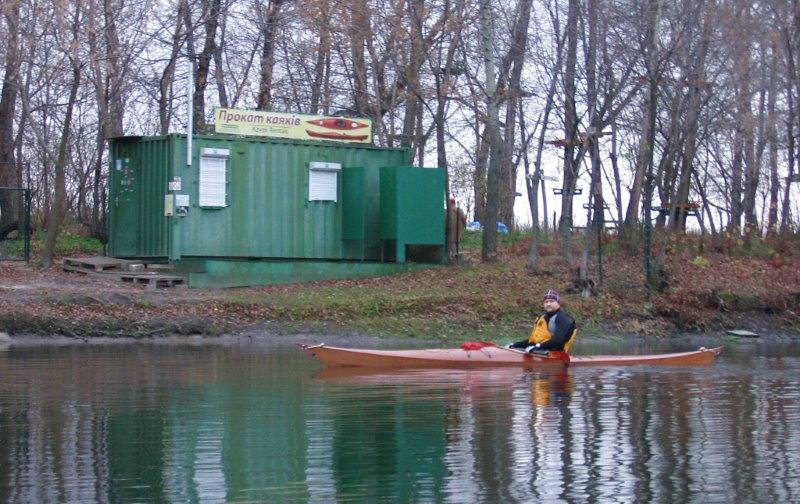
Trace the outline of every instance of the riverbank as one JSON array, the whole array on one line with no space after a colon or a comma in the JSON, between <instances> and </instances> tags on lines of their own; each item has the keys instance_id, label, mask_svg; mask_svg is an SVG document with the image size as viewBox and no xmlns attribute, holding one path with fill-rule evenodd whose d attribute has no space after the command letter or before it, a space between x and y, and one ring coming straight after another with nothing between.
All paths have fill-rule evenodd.
<instances>
[{"instance_id":1,"label":"riverbank","mask_svg":"<svg viewBox=\"0 0 800 504\"><path fill-rule=\"evenodd\" d=\"M530 275L524 271L524 259L508 251L497 264L483 264L478 262L380 278L233 289L203 289L148 291L136 286L51 269L45 270L16 263L0 263L0 329L13 337L24 335L59 335L74 338L139 338L172 336L216 336L262 330L275 334L354 334L457 342L472 339L516 340L525 336L541 301L541 293L550 287L561 290L565 308L576 318L583 334L637 334L660 337L681 333L719 333L735 327L760 332L800 333L800 262L792 258L770 259L712 254L701 257L689 253L672 255L665 269L669 287L663 292L646 297L639 258L617 253L604 258L604 281L599 295L585 299L569 292L572 280L556 255L542 256L542 269L550 274Z\"/></svg>"}]
</instances>

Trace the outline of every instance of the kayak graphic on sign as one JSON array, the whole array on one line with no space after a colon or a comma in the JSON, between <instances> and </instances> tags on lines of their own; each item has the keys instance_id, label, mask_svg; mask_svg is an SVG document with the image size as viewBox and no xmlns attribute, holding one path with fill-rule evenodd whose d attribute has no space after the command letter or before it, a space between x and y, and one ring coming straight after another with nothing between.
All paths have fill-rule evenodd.
<instances>
[{"instance_id":1,"label":"kayak graphic on sign","mask_svg":"<svg viewBox=\"0 0 800 504\"><path fill-rule=\"evenodd\" d=\"M367 124L350 119L342 118L325 118L306 121L306 123L321 127L324 130L318 130L306 129L306 133L312 137L332 140L353 141L363 141L368 138L369 134L349 134L342 131L356 130L368 127Z\"/></svg>"},{"instance_id":2,"label":"kayak graphic on sign","mask_svg":"<svg viewBox=\"0 0 800 504\"><path fill-rule=\"evenodd\" d=\"M372 143L372 120L365 118L324 117L298 114L291 114L223 108L219 107L214 110L215 124L215 132L233 134L307 140L320 140L342 142Z\"/></svg>"}]
</instances>

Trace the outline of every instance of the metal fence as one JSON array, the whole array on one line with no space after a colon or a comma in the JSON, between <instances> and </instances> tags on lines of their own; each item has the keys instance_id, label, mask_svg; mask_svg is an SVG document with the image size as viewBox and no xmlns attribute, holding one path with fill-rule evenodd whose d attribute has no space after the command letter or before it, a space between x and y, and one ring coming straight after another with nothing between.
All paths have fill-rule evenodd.
<instances>
[{"instance_id":1,"label":"metal fence","mask_svg":"<svg viewBox=\"0 0 800 504\"><path fill-rule=\"evenodd\" d=\"M30 250L31 228L30 221L31 199L30 189L17 187L0 187L0 261L30 261Z\"/></svg>"}]
</instances>

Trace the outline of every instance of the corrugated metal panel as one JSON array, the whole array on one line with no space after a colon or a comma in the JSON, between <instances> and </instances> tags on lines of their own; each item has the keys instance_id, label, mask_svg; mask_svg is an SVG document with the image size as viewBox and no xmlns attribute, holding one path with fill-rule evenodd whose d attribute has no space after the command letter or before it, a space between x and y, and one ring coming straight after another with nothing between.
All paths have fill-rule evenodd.
<instances>
[{"instance_id":1,"label":"corrugated metal panel","mask_svg":"<svg viewBox=\"0 0 800 504\"><path fill-rule=\"evenodd\" d=\"M394 241L394 259L399 262L405 262L405 244L444 246L444 173L442 169L406 167L382 167L380 171L380 192L381 196L380 215L380 238Z\"/></svg>"},{"instance_id":2,"label":"corrugated metal panel","mask_svg":"<svg viewBox=\"0 0 800 504\"><path fill-rule=\"evenodd\" d=\"M361 146L210 136L195 136L193 144L194 156L191 168L184 165L185 135L172 135L165 137L133 138L116 139L110 142L111 166L109 173L109 234L110 254L122 257L197 257L337 259L379 259L381 250L379 235L380 167L406 165L410 162L410 152L405 149L383 149ZM223 208L201 208L198 204L199 155L203 148L229 149L230 153L227 162L227 206ZM344 174L348 167L364 167L363 178L355 188L364 192L363 244L343 239L343 220L347 217L343 211ZM343 169L338 175L338 201L308 201L308 164L313 161L340 163ZM164 217L164 196L174 175L182 178L182 188L178 193L190 196L190 207L187 217ZM121 169L117 169L117 160L124 160Z\"/></svg>"},{"instance_id":3,"label":"corrugated metal panel","mask_svg":"<svg viewBox=\"0 0 800 504\"><path fill-rule=\"evenodd\" d=\"M164 197L174 161L172 140L168 137L155 137L144 139L134 137L110 140L109 199L109 239L110 253L115 256L124 257L155 257L162 258L168 255L170 240L169 222L164 218Z\"/></svg>"},{"instance_id":4,"label":"corrugated metal panel","mask_svg":"<svg viewBox=\"0 0 800 504\"><path fill-rule=\"evenodd\" d=\"M376 168L365 172L364 190L374 195L371 205L377 210L377 196L379 192L379 175L376 167L407 164L410 155L406 149L381 149L352 146L216 137L194 137L195 154L205 147L231 149L228 164L228 207L221 209L205 209L197 206L197 158L191 170L181 166L175 172L184 180L184 191L190 193L192 204L188 216L178 223L181 231L180 256L223 257L252 257L322 259L361 259L360 251L343 243L342 230L342 172L339 173L339 202L321 201L308 201L308 164L313 161L340 163L344 172L348 167L363 166ZM367 246L375 256L379 250L377 232L375 228ZM182 149L185 137L176 137L176 149Z\"/></svg>"}]
</instances>

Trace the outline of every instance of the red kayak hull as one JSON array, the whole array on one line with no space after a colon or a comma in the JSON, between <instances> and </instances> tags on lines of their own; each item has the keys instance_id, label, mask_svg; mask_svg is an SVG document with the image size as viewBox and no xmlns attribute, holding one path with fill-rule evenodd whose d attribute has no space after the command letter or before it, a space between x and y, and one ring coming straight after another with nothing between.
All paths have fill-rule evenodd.
<instances>
[{"instance_id":1,"label":"red kayak hull","mask_svg":"<svg viewBox=\"0 0 800 504\"><path fill-rule=\"evenodd\" d=\"M569 356L568 362L557 356L546 356L534 355L516 350L497 347L486 347L479 350L446 349L392 350L377 350L351 349L327 346L323 344L314 346L302 345L303 349L324 364L330 366L348 366L394 368L452 368L495 367L556 368L566 366L620 366L643 365L699 365L710 364L722 351L722 347L685 352L646 355L608 356Z\"/></svg>"},{"instance_id":2,"label":"red kayak hull","mask_svg":"<svg viewBox=\"0 0 800 504\"><path fill-rule=\"evenodd\" d=\"M351 130L363 128L368 126L367 124L344 118L327 118L323 119L311 120L305 122L313 125L335 130Z\"/></svg>"},{"instance_id":3,"label":"red kayak hull","mask_svg":"<svg viewBox=\"0 0 800 504\"><path fill-rule=\"evenodd\" d=\"M528 354L520 351L496 347L488 347L480 350L468 351L460 349L435 349L401 350L394 351L350 349L319 345L315 346L303 346L304 350L328 366L352 366L394 368L417 368L424 367L447 368L494 367L512 366L517 367L552 367L557 368L565 366L566 362L562 359Z\"/></svg>"},{"instance_id":4,"label":"red kayak hull","mask_svg":"<svg viewBox=\"0 0 800 504\"><path fill-rule=\"evenodd\" d=\"M362 141L367 139L369 135L348 135L343 133L333 132L321 132L310 130L306 130L307 134L312 137L317 138L336 140L358 141Z\"/></svg>"},{"instance_id":5,"label":"red kayak hull","mask_svg":"<svg viewBox=\"0 0 800 504\"><path fill-rule=\"evenodd\" d=\"M626 355L628 356L614 355L579 356L570 356L569 364L571 367L592 366L619 366L642 365L704 365L711 364L722 351L724 347L708 348L704 348L694 351L662 354L640 355Z\"/></svg>"}]
</instances>

